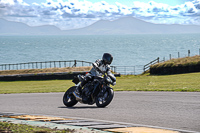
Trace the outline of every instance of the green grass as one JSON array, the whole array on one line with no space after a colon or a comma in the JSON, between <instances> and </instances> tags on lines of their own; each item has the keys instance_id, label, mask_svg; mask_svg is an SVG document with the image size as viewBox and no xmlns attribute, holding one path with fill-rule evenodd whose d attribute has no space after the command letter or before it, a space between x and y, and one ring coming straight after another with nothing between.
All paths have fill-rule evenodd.
<instances>
[{"instance_id":1,"label":"green grass","mask_svg":"<svg viewBox=\"0 0 200 133\"><path fill-rule=\"evenodd\" d=\"M62 92L66 90L67 90L67 88L74 85L71 81L72 80L45 80L43 81L20 81L4 82L0 82L0 94L5 93L37 93L54 92Z\"/></svg>"},{"instance_id":2,"label":"green grass","mask_svg":"<svg viewBox=\"0 0 200 133\"><path fill-rule=\"evenodd\" d=\"M200 83L199 85L200 77L200 73L192 73L188 74L183 74L173 75L155 76L124 76L118 79L117 81L117 85L115 88L115 90L120 91L125 91L123 90L130 91L185 91L192 92L196 91L200 92Z\"/></svg>"},{"instance_id":3,"label":"green grass","mask_svg":"<svg viewBox=\"0 0 200 133\"><path fill-rule=\"evenodd\" d=\"M72 132L74 131L69 131L69 129L67 130L61 130L46 128L32 126L28 125L20 124L14 124L6 122L0 122L0 133L67 133Z\"/></svg>"},{"instance_id":4,"label":"green grass","mask_svg":"<svg viewBox=\"0 0 200 133\"><path fill-rule=\"evenodd\" d=\"M160 76L144 75L140 76L136 76L132 75L117 77L117 82L116 86L113 87L115 91L185 91L192 92L196 91L200 92L200 83L199 85L200 77L200 73L190 73L186 74L168 75ZM71 81L72 80L47 80L45 81L19 81L5 82L1 81L0 84L0 94L11 93L36 93L55 92L63 92L67 90L70 87L74 85Z\"/></svg>"}]
</instances>

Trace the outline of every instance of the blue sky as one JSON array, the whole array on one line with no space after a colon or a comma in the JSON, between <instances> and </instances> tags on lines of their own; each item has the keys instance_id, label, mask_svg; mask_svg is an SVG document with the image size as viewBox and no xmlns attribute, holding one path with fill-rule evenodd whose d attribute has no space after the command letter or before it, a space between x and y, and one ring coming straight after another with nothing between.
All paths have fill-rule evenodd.
<instances>
[{"instance_id":1,"label":"blue sky","mask_svg":"<svg viewBox=\"0 0 200 133\"><path fill-rule=\"evenodd\" d=\"M188 1L193 1L191 0L151 0L153 1L159 3L163 3L173 6L183 4ZM125 5L133 5L133 1L138 1L148 3L150 0L103 0L110 4L115 4L115 2L117 2L121 3ZM45 0L25 0L23 1L29 4L33 3L34 2L39 3L43 3L47 1ZM104 1L102 0L87 0L93 3L98 2ZM79 1L83 1L85 0L81 0ZM55 1L57 0L53 0Z\"/></svg>"},{"instance_id":2,"label":"blue sky","mask_svg":"<svg viewBox=\"0 0 200 133\"><path fill-rule=\"evenodd\" d=\"M58 27L63 30L81 28L90 25L95 22L99 20L115 20L121 17L133 17L149 22L159 24L171 24L194 25L200 25L200 0L151 0L153 1L145 0L103 0L105 1L99 0L0 0L0 18L3 18L7 20L21 22L25 23L31 26L48 25L54 25Z\"/></svg>"}]
</instances>

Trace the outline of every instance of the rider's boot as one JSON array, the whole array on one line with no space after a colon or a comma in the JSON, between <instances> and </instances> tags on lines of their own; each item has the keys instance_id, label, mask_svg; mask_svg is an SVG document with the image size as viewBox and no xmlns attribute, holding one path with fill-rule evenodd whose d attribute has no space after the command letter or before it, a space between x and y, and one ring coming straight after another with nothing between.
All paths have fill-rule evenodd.
<instances>
[{"instance_id":1,"label":"rider's boot","mask_svg":"<svg viewBox=\"0 0 200 133\"><path fill-rule=\"evenodd\" d=\"M87 80L83 80L80 85L78 85L73 93L73 94L76 98L76 100L81 101L82 101L82 96L81 95L82 91L82 87L87 83Z\"/></svg>"}]
</instances>

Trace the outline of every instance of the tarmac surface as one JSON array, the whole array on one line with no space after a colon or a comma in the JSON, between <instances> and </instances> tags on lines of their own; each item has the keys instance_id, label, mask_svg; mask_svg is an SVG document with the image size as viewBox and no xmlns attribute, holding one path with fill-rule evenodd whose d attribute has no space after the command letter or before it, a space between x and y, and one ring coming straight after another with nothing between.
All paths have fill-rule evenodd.
<instances>
[{"instance_id":1,"label":"tarmac surface","mask_svg":"<svg viewBox=\"0 0 200 133\"><path fill-rule=\"evenodd\" d=\"M106 123L110 123L108 125L112 125L112 128L108 126L106 129L118 129L123 128L123 132L125 132L124 128L125 129L132 129L138 127L162 129L167 129L171 131L178 131L182 133L200 133L200 93L196 92L129 92L125 92L115 92L114 98L112 102L108 107L104 108L98 108L94 105L90 105L78 104L73 107L69 108L65 107L62 102L62 98L64 93L43 93L21 94L0 94L0 110L1 114L11 113L22 113L30 115L36 115L36 114L60 117L61 118L72 118L73 120L77 120L81 119L85 121L83 125L82 121L74 122L79 124L71 124L71 126L79 126L88 128L88 123L90 128L101 129L93 126L100 125L104 128L103 126L107 125ZM12 119L7 117L6 117L6 119Z\"/></svg>"}]
</instances>

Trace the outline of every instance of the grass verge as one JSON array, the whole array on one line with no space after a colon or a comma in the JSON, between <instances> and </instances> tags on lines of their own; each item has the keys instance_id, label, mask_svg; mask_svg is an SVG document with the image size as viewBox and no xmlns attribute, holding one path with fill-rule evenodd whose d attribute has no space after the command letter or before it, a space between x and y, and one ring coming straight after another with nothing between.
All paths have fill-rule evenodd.
<instances>
[{"instance_id":1,"label":"grass verge","mask_svg":"<svg viewBox=\"0 0 200 133\"><path fill-rule=\"evenodd\" d=\"M200 73L190 73L186 74L168 75L156 75L134 76L123 76L118 79L116 87L113 89L116 91L177 91L182 92L180 91L191 92L200 92L200 83L199 85L200 77Z\"/></svg>"},{"instance_id":2,"label":"grass verge","mask_svg":"<svg viewBox=\"0 0 200 133\"><path fill-rule=\"evenodd\" d=\"M72 80L44 80L42 81L13 81L9 82L5 81L0 82L0 94L15 93L39 93L58 92L62 92L66 91L69 87L75 85L70 81Z\"/></svg>"},{"instance_id":3,"label":"grass verge","mask_svg":"<svg viewBox=\"0 0 200 133\"><path fill-rule=\"evenodd\" d=\"M69 131L69 129L65 130L49 129L51 128L37 127L28 125L20 124L16 124L5 122L0 122L0 133L67 133L72 132L74 131Z\"/></svg>"},{"instance_id":4,"label":"grass verge","mask_svg":"<svg viewBox=\"0 0 200 133\"><path fill-rule=\"evenodd\" d=\"M200 73L186 73L188 74L167 75L161 75L157 76L149 75L140 75L136 76L132 75L128 75L119 77L117 77L117 82L116 86L113 87L115 91L177 91L196 92L200 92L200 83L199 85L200 77ZM37 93L56 92L63 92L67 90L70 87L74 85L71 81L72 80L46 80L44 81L17 81L7 82L1 81L0 84L0 94L11 93Z\"/></svg>"}]
</instances>

